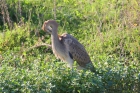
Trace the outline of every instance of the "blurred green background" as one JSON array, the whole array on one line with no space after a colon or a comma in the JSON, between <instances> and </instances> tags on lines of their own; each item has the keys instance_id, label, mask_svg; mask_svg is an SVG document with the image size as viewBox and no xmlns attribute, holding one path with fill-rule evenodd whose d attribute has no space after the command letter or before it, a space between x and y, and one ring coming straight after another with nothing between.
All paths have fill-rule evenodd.
<instances>
[{"instance_id":1,"label":"blurred green background","mask_svg":"<svg viewBox=\"0 0 140 93\"><path fill-rule=\"evenodd\" d=\"M140 93L140 26L140 0L0 0L0 92L5 93L61 93ZM76 63L73 69L67 68L66 64L57 59L53 54L51 49L47 46L41 44L51 44L50 36L43 32L41 29L43 22L50 19L54 19L58 22L59 26L58 34L67 33L72 35L80 41L85 47L88 52L93 63L96 68L101 74L95 74L89 71L83 70L80 71L76 70Z\"/></svg>"}]
</instances>

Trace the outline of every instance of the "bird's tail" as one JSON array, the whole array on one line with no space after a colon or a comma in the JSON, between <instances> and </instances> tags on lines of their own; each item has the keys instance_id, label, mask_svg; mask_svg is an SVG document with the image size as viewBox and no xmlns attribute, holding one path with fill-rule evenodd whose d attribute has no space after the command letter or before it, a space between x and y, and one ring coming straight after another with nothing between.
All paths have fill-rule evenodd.
<instances>
[{"instance_id":1,"label":"bird's tail","mask_svg":"<svg viewBox=\"0 0 140 93\"><path fill-rule=\"evenodd\" d=\"M96 70L93 64L91 63L93 62L91 62L87 64L86 68L88 68L91 72L95 72L96 74Z\"/></svg>"}]
</instances>

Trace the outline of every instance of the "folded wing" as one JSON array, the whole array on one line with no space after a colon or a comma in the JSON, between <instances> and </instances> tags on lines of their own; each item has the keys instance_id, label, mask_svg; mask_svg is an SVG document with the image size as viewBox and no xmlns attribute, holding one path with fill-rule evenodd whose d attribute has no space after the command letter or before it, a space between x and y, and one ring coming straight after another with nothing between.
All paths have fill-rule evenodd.
<instances>
[{"instance_id":1,"label":"folded wing","mask_svg":"<svg viewBox=\"0 0 140 93\"><path fill-rule=\"evenodd\" d=\"M94 68L89 56L84 47L81 43L77 42L79 41L77 40L72 36L69 34L62 34L60 37L61 43L63 43L70 54L71 58L72 58L80 65L78 66L85 67L86 67L89 63L91 67L92 66L93 71L94 69Z\"/></svg>"}]
</instances>

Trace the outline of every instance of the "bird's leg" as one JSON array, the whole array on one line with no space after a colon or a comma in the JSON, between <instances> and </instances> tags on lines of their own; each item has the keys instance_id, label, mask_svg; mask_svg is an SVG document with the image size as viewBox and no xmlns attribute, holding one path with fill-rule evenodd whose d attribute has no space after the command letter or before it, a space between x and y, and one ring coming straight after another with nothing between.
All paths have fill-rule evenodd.
<instances>
[{"instance_id":1,"label":"bird's leg","mask_svg":"<svg viewBox=\"0 0 140 93\"><path fill-rule=\"evenodd\" d=\"M81 67L79 64L77 67L77 70L83 70L84 68L85 67Z\"/></svg>"},{"instance_id":2,"label":"bird's leg","mask_svg":"<svg viewBox=\"0 0 140 93\"><path fill-rule=\"evenodd\" d=\"M74 63L73 59L69 58L67 60L68 64L66 65L71 68L73 68L73 63Z\"/></svg>"},{"instance_id":3,"label":"bird's leg","mask_svg":"<svg viewBox=\"0 0 140 93\"><path fill-rule=\"evenodd\" d=\"M73 66L73 62L69 62L67 65L67 67L71 68L72 70Z\"/></svg>"},{"instance_id":4,"label":"bird's leg","mask_svg":"<svg viewBox=\"0 0 140 93\"><path fill-rule=\"evenodd\" d=\"M67 64L67 68L68 67L72 69L73 67L73 65L69 64Z\"/></svg>"}]
</instances>

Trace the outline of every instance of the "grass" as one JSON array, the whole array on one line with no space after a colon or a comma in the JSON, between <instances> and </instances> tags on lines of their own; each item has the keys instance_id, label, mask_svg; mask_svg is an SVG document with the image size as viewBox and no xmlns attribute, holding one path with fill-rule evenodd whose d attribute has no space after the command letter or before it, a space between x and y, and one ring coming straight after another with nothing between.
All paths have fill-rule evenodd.
<instances>
[{"instance_id":1,"label":"grass","mask_svg":"<svg viewBox=\"0 0 140 93\"><path fill-rule=\"evenodd\" d=\"M47 93L89 93L139 93L140 91L140 36L140 19L139 15L140 13L139 0L117 0L119 1L111 0L102 0L98 1L86 0L88 1L83 0L79 1L73 0L62 0L54 1L50 0L46 1L44 0L40 1L26 0L22 1L14 0L2 0L2 2L0 5L0 68L0 92L5 93L13 92L14 93L28 93L32 92ZM86 70L82 70L80 71L76 70L76 63L73 69L67 68L65 63L55 58L53 54L51 49L47 46L41 46L37 47L37 45L44 44L50 44L50 36L46 35L41 29L43 22L49 19L55 19L59 24L59 33L61 34L65 32L72 34L76 38L83 44L88 52L93 63L96 68L101 74L96 74Z\"/></svg>"}]
</instances>

